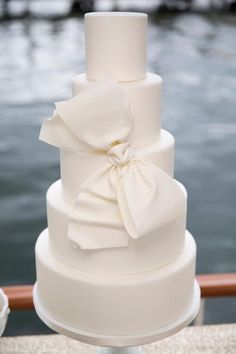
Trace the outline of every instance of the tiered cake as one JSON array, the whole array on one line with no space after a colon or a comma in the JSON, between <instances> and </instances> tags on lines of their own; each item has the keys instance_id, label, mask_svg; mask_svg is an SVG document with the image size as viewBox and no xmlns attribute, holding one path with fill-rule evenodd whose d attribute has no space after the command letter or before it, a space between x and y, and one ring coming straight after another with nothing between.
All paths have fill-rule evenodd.
<instances>
[{"instance_id":1,"label":"tiered cake","mask_svg":"<svg viewBox=\"0 0 236 354\"><path fill-rule=\"evenodd\" d=\"M160 110L162 80L159 76L146 72L146 37L147 15L135 13L88 13L85 18L86 72L73 78L73 96L70 100L57 103L53 116L42 124L40 139L60 148L61 178L50 187L47 193L48 228L40 234L36 246L37 282L34 289L34 303L39 316L52 328L67 335L94 344L123 346L148 342L171 334L188 324L196 315L199 304L199 289L195 279L196 246L193 237L186 230L186 190L181 184L173 179L174 159L174 138L170 133L161 129Z\"/></svg>"}]
</instances>

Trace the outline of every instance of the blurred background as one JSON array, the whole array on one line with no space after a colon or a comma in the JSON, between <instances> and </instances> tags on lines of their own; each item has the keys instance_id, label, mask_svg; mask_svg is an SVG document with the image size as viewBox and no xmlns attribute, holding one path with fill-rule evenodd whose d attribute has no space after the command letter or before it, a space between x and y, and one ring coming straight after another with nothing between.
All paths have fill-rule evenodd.
<instances>
[{"instance_id":1,"label":"blurred background","mask_svg":"<svg viewBox=\"0 0 236 354\"><path fill-rule=\"evenodd\" d=\"M39 233L46 227L46 211L45 194L50 184L59 178L58 150L38 141L40 126L43 120L51 115L54 101L70 98L71 92L71 78L84 70L84 42L83 13L87 11L113 10L120 11L136 10L149 13L148 64L149 70L162 76L164 80L162 125L176 137L175 175L188 189L188 228L193 234L198 245L197 273L236 272L236 21L235 2L230 0L218 0L124 1L83 0L78 1L60 0L2 0L0 12L0 221L0 286L33 283L35 279L34 245ZM17 311L11 314L5 335L12 335L50 332L33 312ZM236 322L236 299L207 300L205 323L217 323Z\"/></svg>"}]
</instances>

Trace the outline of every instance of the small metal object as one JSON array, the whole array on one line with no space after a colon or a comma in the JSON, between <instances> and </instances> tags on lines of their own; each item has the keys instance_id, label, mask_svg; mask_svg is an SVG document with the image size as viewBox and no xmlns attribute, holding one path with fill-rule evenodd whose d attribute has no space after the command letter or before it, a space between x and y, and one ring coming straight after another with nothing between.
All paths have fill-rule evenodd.
<instances>
[{"instance_id":1,"label":"small metal object","mask_svg":"<svg viewBox=\"0 0 236 354\"><path fill-rule=\"evenodd\" d=\"M98 348L100 349L97 351L97 354L141 354L144 352L138 347L106 347L102 348Z\"/></svg>"}]
</instances>

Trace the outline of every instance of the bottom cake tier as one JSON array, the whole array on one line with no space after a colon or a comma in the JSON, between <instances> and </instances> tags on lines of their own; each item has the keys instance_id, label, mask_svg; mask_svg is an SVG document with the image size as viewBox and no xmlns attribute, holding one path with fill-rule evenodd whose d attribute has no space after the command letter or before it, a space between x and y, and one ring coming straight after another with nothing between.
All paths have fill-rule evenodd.
<instances>
[{"instance_id":1,"label":"bottom cake tier","mask_svg":"<svg viewBox=\"0 0 236 354\"><path fill-rule=\"evenodd\" d=\"M79 271L64 265L56 260L51 254L47 229L41 233L36 244L36 256L37 282L34 288L34 304L39 317L50 327L56 331L76 339L96 345L107 346L123 346L144 344L170 335L187 325L196 315L199 307L200 295L198 284L194 279L195 271L196 245L192 236L186 231L185 248L183 254L175 261L161 268L148 272L112 276Z\"/></svg>"}]
</instances>

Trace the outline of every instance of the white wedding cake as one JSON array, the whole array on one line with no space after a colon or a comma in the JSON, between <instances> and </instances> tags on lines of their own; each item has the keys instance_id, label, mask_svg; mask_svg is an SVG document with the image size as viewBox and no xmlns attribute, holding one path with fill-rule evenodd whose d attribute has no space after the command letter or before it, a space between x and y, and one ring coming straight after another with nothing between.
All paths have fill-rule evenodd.
<instances>
[{"instance_id":1,"label":"white wedding cake","mask_svg":"<svg viewBox=\"0 0 236 354\"><path fill-rule=\"evenodd\" d=\"M52 184L47 193L47 206L48 228L42 232L37 241L36 252L37 281L34 290L34 303L37 312L44 322L57 331L77 339L94 344L120 346L141 344L170 335L188 324L198 312L200 293L195 277L196 246L193 238L186 228L187 195L184 186L173 178L174 162L174 137L161 128L160 112L162 81L160 76L146 72L146 47L147 15L138 13L90 13L85 16L85 35L86 73L73 78L73 97L66 101L56 103L53 117L43 123L40 134L40 139L60 149L61 179Z\"/></svg>"}]
</instances>

